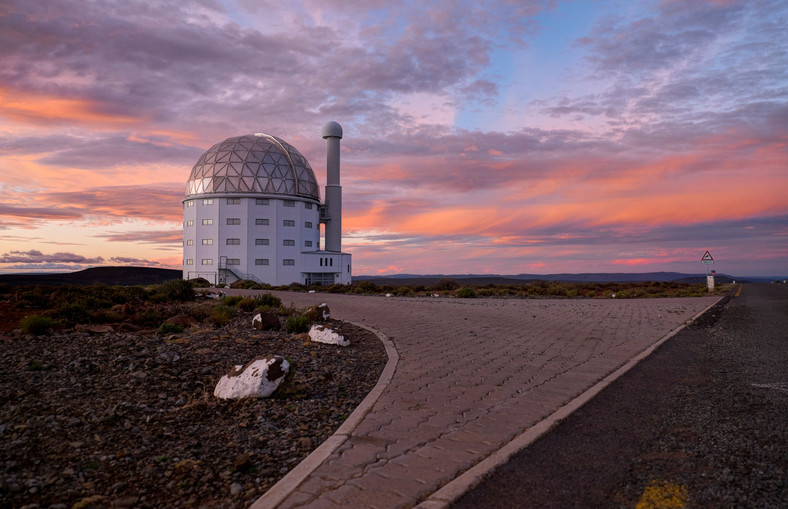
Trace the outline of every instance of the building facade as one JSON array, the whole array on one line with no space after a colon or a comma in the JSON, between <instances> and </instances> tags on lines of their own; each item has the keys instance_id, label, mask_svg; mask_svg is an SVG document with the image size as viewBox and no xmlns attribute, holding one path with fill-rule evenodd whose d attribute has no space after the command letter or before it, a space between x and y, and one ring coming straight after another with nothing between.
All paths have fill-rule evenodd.
<instances>
[{"instance_id":1,"label":"building facade","mask_svg":"<svg viewBox=\"0 0 788 509\"><path fill-rule=\"evenodd\" d=\"M327 203L320 203L320 191L313 170L297 149L278 137L261 133L230 138L213 146L201 156L191 171L183 204L184 218L183 276L186 280L201 277L217 285L229 284L239 279L251 280L262 284L283 285L293 283L330 285L351 283L351 254L341 252L341 187L339 183L339 140L342 136L341 126L330 121L322 131L328 142L327 168ZM326 227L326 248L321 248L321 223Z\"/></svg>"}]
</instances>

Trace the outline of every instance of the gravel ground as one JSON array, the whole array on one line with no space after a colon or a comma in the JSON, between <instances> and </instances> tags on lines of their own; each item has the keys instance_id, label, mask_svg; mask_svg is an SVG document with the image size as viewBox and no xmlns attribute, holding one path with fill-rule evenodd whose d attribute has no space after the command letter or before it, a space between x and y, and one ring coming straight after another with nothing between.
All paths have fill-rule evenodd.
<instances>
[{"instance_id":1,"label":"gravel ground","mask_svg":"<svg viewBox=\"0 0 788 509\"><path fill-rule=\"evenodd\" d=\"M661 346L656 351L545 436L516 455L452 505L452 508L505 507L637 507L788 507L786 468L788 464L788 317L788 285L745 285L741 296L722 302Z\"/></svg>"},{"instance_id":2,"label":"gravel ground","mask_svg":"<svg viewBox=\"0 0 788 509\"><path fill-rule=\"evenodd\" d=\"M90 334L74 332L38 337L6 334L0 342L0 507L247 507L336 430L376 383L387 360L383 345L372 333L341 321L328 324L351 340L347 348L308 342L308 336L252 330L250 314L244 314L220 329L190 327L185 333L163 337L151 332ZM295 368L290 379L269 399L220 401L212 396L216 381L233 366L269 353L285 356Z\"/></svg>"}]
</instances>

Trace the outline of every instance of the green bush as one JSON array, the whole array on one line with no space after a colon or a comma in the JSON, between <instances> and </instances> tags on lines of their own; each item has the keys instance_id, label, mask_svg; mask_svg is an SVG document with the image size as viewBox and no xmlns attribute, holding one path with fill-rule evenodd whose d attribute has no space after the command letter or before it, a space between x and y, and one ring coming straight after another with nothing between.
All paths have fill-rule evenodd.
<instances>
[{"instance_id":1,"label":"green bush","mask_svg":"<svg viewBox=\"0 0 788 509\"><path fill-rule=\"evenodd\" d=\"M466 286L461 288L457 291L457 297L462 298L475 298L476 296L476 292L470 287Z\"/></svg>"},{"instance_id":2,"label":"green bush","mask_svg":"<svg viewBox=\"0 0 788 509\"><path fill-rule=\"evenodd\" d=\"M184 332L185 328L177 324L169 323L165 323L160 324L162 325L157 329L157 333L162 335L169 334L175 334Z\"/></svg>"},{"instance_id":3,"label":"green bush","mask_svg":"<svg viewBox=\"0 0 788 509\"><path fill-rule=\"evenodd\" d=\"M269 293L264 293L256 298L257 306L261 307L264 306L269 306L273 308L277 308L281 306L281 299Z\"/></svg>"},{"instance_id":4,"label":"green bush","mask_svg":"<svg viewBox=\"0 0 788 509\"><path fill-rule=\"evenodd\" d=\"M79 323L83 324L92 322L92 315L80 304L73 303L75 304L69 304L59 309L55 313L56 317L68 323L75 324Z\"/></svg>"},{"instance_id":5,"label":"green bush","mask_svg":"<svg viewBox=\"0 0 788 509\"><path fill-rule=\"evenodd\" d=\"M434 285L433 285L432 289L438 291L449 291L457 289L460 285L454 279L448 278L442 278Z\"/></svg>"},{"instance_id":6,"label":"green bush","mask_svg":"<svg viewBox=\"0 0 788 509\"><path fill-rule=\"evenodd\" d=\"M212 313L209 318L212 323L217 326L221 326L225 325L236 315L236 311L234 308L223 305L219 305L214 308Z\"/></svg>"},{"instance_id":7,"label":"green bush","mask_svg":"<svg viewBox=\"0 0 788 509\"><path fill-rule=\"evenodd\" d=\"M182 302L194 300L195 296L194 288L190 282L182 279L176 279L174 280L166 281L157 287L154 295L168 302L173 301L180 301Z\"/></svg>"},{"instance_id":8,"label":"green bush","mask_svg":"<svg viewBox=\"0 0 788 509\"><path fill-rule=\"evenodd\" d=\"M59 322L47 317L36 315L27 315L20 322L20 326L23 332L27 334L40 335L47 334L49 330L59 326Z\"/></svg>"},{"instance_id":9,"label":"green bush","mask_svg":"<svg viewBox=\"0 0 788 509\"><path fill-rule=\"evenodd\" d=\"M292 333L304 333L310 331L310 321L307 316L299 315L292 315L288 317L285 323L285 328L287 332Z\"/></svg>"},{"instance_id":10,"label":"green bush","mask_svg":"<svg viewBox=\"0 0 788 509\"><path fill-rule=\"evenodd\" d=\"M244 299L242 296L236 295L234 296L227 296L222 299L222 303L227 306L236 306Z\"/></svg>"},{"instance_id":11,"label":"green bush","mask_svg":"<svg viewBox=\"0 0 788 509\"><path fill-rule=\"evenodd\" d=\"M243 311L250 312L254 310L257 306L257 300L249 297L243 299L237 303L237 307Z\"/></svg>"},{"instance_id":12,"label":"green bush","mask_svg":"<svg viewBox=\"0 0 788 509\"><path fill-rule=\"evenodd\" d=\"M133 316L131 320L134 323L138 325L150 327L155 327L157 323L161 323L165 318L161 313L156 310L152 308L148 308Z\"/></svg>"}]
</instances>

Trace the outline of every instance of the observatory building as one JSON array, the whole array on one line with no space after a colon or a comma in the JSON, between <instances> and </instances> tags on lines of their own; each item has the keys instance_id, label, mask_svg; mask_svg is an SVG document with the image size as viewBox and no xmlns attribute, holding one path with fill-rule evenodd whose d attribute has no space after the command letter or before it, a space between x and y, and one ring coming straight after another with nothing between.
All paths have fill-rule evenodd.
<instances>
[{"instance_id":1,"label":"observatory building","mask_svg":"<svg viewBox=\"0 0 788 509\"><path fill-rule=\"evenodd\" d=\"M276 136L260 133L229 138L213 146L201 156L190 172L184 203L184 218L183 277L189 279L201 277L220 285L243 279L277 286L293 283L330 285L351 283L351 254L341 252L341 188L339 174L339 156L342 127L334 121L324 124L322 135L327 141L327 167L325 203L321 203L320 190L313 171L306 159L296 148ZM320 224L325 224L325 246L320 245Z\"/></svg>"}]
</instances>

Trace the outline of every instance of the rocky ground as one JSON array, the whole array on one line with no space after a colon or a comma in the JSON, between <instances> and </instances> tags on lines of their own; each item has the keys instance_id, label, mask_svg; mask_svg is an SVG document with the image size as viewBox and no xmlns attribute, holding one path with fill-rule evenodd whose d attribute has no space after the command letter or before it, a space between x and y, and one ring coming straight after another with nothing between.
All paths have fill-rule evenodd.
<instances>
[{"instance_id":1,"label":"rocky ground","mask_svg":"<svg viewBox=\"0 0 788 509\"><path fill-rule=\"evenodd\" d=\"M35 337L18 333L0 336L0 507L247 507L335 431L374 386L387 360L383 345L374 334L349 324L334 321L329 325L352 341L348 348L310 342L306 334L294 335L283 332L262 332L251 329L251 314L245 312L223 327L195 326L180 334L161 336L152 331L96 333L70 331ZM220 401L213 396L214 385L232 366L269 353L286 356L295 370L271 399Z\"/></svg>"}]
</instances>

